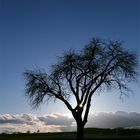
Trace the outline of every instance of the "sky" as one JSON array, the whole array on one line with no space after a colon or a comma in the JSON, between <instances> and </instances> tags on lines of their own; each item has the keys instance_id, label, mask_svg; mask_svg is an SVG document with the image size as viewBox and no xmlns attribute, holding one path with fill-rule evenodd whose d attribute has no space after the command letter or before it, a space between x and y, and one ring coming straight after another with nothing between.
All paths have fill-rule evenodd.
<instances>
[{"instance_id":1,"label":"sky","mask_svg":"<svg viewBox=\"0 0 140 140\"><path fill-rule=\"evenodd\" d=\"M61 55L65 51L71 49L80 50L94 37L99 37L104 39L119 40L124 42L124 47L129 50L136 52L139 57L140 51L140 0L0 0L0 125L1 129L14 126L15 125L12 120L10 124L1 120L2 116L9 116L13 121L12 117L23 120L28 118L24 117L26 114L30 119L34 118L38 122L44 124L44 121L40 121L38 115L43 117L46 113L48 115L62 114L64 115L70 113L62 103L58 101L47 104L43 104L39 109L33 110L30 105L28 100L25 96L25 80L23 76L24 69L33 69L37 67L43 69L48 73L50 69L50 65L55 64L57 57ZM103 93L94 96L90 113L98 112L100 116L100 112L109 113L123 111L130 116L128 112L134 112L136 116L139 115L140 109L140 96L139 92L140 76L137 76L138 82L128 84L135 94L130 94L129 98L124 98L123 101L119 99L120 94L116 91L111 91L107 93ZM26 125L28 124L19 122L18 124ZM140 66L137 70L140 75ZM55 131L53 127L51 131Z\"/></svg>"}]
</instances>

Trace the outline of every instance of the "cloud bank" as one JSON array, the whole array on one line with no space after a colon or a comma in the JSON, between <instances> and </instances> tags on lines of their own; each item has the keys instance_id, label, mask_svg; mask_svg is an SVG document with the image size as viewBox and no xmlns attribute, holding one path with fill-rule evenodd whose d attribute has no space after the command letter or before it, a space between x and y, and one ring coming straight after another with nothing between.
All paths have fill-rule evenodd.
<instances>
[{"instance_id":1,"label":"cloud bank","mask_svg":"<svg viewBox=\"0 0 140 140\"><path fill-rule=\"evenodd\" d=\"M40 130L40 132L54 132L71 131L75 131L76 129L76 124L74 120L70 115L66 114L52 113L54 114L42 115L44 116L39 116L32 114L20 114L12 115L8 114L0 115L0 133L7 132L7 133L18 132L25 132L29 131L32 132L37 132L37 130ZM108 128L124 127L133 128L140 128L140 113L134 112L130 112L130 113L122 111L118 111L114 113L111 113L113 112L107 113L102 112L98 113L90 114L89 117L86 127Z\"/></svg>"}]
</instances>

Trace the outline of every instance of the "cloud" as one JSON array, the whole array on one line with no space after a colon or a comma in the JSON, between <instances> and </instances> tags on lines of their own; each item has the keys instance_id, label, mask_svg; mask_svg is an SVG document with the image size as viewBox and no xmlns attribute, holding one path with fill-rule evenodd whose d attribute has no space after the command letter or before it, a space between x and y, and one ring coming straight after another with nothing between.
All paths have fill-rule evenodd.
<instances>
[{"instance_id":1,"label":"cloud","mask_svg":"<svg viewBox=\"0 0 140 140\"><path fill-rule=\"evenodd\" d=\"M65 114L54 113L54 114L45 115L43 116L39 116L32 114L23 114L9 115L11 114L0 115L0 133L7 132L7 133L18 132L27 132L27 130L30 130L32 132L36 132L39 128L40 132L61 132L65 130L68 131L73 130L73 124L74 120L67 115Z\"/></svg>"},{"instance_id":2,"label":"cloud","mask_svg":"<svg viewBox=\"0 0 140 140\"><path fill-rule=\"evenodd\" d=\"M55 114L48 115L44 117L38 117L40 121L42 121L47 125L64 125L62 126L69 125L67 126L72 125L73 121L74 121L72 117L71 119L68 115L64 115L57 113L53 113Z\"/></svg>"},{"instance_id":3,"label":"cloud","mask_svg":"<svg viewBox=\"0 0 140 140\"><path fill-rule=\"evenodd\" d=\"M6 115L0 115L0 124L6 124L4 123L15 124L27 124L32 125L35 124L33 123L37 121L37 117L34 115L25 114L19 115L18 114L16 115L4 114Z\"/></svg>"},{"instance_id":4,"label":"cloud","mask_svg":"<svg viewBox=\"0 0 140 140\"><path fill-rule=\"evenodd\" d=\"M140 125L140 113L133 112L127 113L129 112L120 111L118 111L114 113L107 113L101 112L96 115L93 114L89 116L89 123L86 125L89 127L94 127L109 128L124 127L139 127Z\"/></svg>"},{"instance_id":5,"label":"cloud","mask_svg":"<svg viewBox=\"0 0 140 140\"><path fill-rule=\"evenodd\" d=\"M44 116L39 116L32 114L20 114L12 115L8 114L0 115L0 133L5 132L11 133L12 132L27 132L27 130L30 130L32 132L36 132L39 128L40 132L57 132L68 131L72 131L76 130L76 124L74 120L70 115L66 114L52 113L54 114L42 115ZM93 127L106 128L125 127L133 128L140 127L140 113L134 112L129 112L131 113L120 111L116 111L118 112L112 113L113 112L107 113L103 112L91 114L89 116L88 122L86 126L87 127Z\"/></svg>"}]
</instances>

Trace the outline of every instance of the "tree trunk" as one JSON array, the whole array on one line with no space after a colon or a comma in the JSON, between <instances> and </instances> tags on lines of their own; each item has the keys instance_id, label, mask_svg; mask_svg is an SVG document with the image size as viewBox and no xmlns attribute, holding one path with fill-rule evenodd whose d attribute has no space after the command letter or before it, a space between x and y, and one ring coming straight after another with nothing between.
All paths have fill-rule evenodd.
<instances>
[{"instance_id":1,"label":"tree trunk","mask_svg":"<svg viewBox=\"0 0 140 140\"><path fill-rule=\"evenodd\" d=\"M77 140L84 140L84 127L81 123L77 123Z\"/></svg>"}]
</instances>

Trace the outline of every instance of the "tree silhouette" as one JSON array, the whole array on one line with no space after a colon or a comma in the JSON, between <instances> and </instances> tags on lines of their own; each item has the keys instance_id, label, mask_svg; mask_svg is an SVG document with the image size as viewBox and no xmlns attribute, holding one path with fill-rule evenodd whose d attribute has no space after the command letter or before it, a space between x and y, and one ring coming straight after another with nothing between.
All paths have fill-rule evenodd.
<instances>
[{"instance_id":1,"label":"tree silhouette","mask_svg":"<svg viewBox=\"0 0 140 140\"><path fill-rule=\"evenodd\" d=\"M27 70L23 73L26 79L26 94L30 100L33 107L38 107L44 100L45 97L49 103L50 99L58 99L62 101L71 112L77 124L77 140L83 140L84 136L84 127L88 120L89 109L90 109L92 97L96 91L100 92L106 89L110 89L115 88L119 89L122 95L126 95L129 90L127 83L136 79L136 74L137 58L135 54L131 52L126 50L122 47L122 43L119 41L109 41L96 38L93 38L91 42L87 45L80 51L69 51L64 53L58 60L55 65L52 65L50 74L45 73L40 70ZM75 99L76 103L73 107L69 99L72 95Z\"/></svg>"}]
</instances>

